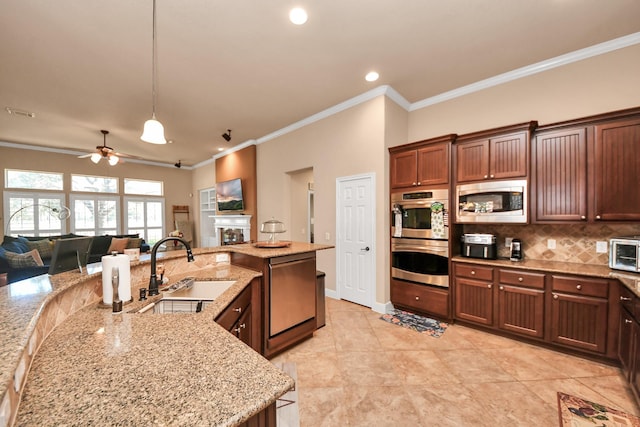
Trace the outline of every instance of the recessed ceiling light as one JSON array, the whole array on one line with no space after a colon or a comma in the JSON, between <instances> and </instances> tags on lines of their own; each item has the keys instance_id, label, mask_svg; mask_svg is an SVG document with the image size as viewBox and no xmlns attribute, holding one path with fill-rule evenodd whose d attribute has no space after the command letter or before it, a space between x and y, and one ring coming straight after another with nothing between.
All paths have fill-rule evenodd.
<instances>
[{"instance_id":1,"label":"recessed ceiling light","mask_svg":"<svg viewBox=\"0 0 640 427\"><path fill-rule=\"evenodd\" d=\"M300 25L305 24L308 18L307 12L302 8L298 7L291 9L289 13L289 18L292 23L296 25Z\"/></svg>"},{"instance_id":2,"label":"recessed ceiling light","mask_svg":"<svg viewBox=\"0 0 640 427\"><path fill-rule=\"evenodd\" d=\"M367 73L365 77L366 81L371 82L378 80L379 76L378 72L372 71L368 73Z\"/></svg>"},{"instance_id":3,"label":"recessed ceiling light","mask_svg":"<svg viewBox=\"0 0 640 427\"><path fill-rule=\"evenodd\" d=\"M218 149L219 153L220 152L225 150L225 148L221 147L219 148Z\"/></svg>"}]
</instances>

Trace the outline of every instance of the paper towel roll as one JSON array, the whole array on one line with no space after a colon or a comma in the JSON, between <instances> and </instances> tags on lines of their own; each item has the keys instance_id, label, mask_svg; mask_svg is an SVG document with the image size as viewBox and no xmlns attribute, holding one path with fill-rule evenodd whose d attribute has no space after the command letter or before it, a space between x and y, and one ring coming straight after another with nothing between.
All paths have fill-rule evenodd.
<instances>
[{"instance_id":1,"label":"paper towel roll","mask_svg":"<svg viewBox=\"0 0 640 427\"><path fill-rule=\"evenodd\" d=\"M119 284L118 289L119 299L125 303L131 300L131 287L130 264L130 259L128 255L120 254L116 255L106 255L101 258L102 264L102 277L103 299L103 303L109 305L113 303L112 274L112 270L115 266L119 271Z\"/></svg>"}]
</instances>

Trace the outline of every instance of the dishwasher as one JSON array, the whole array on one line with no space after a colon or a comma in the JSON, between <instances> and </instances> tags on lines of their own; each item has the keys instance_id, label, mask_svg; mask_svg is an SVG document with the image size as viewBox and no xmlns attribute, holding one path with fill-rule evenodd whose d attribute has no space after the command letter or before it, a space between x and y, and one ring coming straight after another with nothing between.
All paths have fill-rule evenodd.
<instances>
[{"instance_id":1,"label":"dishwasher","mask_svg":"<svg viewBox=\"0 0 640 427\"><path fill-rule=\"evenodd\" d=\"M270 318L269 335L272 337L315 317L316 309L316 264L315 253L308 253L272 258L269 266L270 282Z\"/></svg>"}]
</instances>

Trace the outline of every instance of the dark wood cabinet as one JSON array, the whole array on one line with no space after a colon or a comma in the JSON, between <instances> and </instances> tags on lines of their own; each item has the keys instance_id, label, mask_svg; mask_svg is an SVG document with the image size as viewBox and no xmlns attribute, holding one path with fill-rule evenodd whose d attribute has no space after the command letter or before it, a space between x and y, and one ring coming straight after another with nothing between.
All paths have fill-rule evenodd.
<instances>
[{"instance_id":1,"label":"dark wood cabinet","mask_svg":"<svg viewBox=\"0 0 640 427\"><path fill-rule=\"evenodd\" d=\"M536 126L536 121L523 124L476 133L458 137L456 144L456 178L458 183L528 177L529 139L532 129Z\"/></svg>"},{"instance_id":2,"label":"dark wood cabinet","mask_svg":"<svg viewBox=\"0 0 640 427\"><path fill-rule=\"evenodd\" d=\"M600 124L595 126L595 154L594 158L595 168L595 194L594 199L596 220L611 221L640 221L640 192L637 185L640 172L640 117L633 120L621 120L609 123Z\"/></svg>"},{"instance_id":3,"label":"dark wood cabinet","mask_svg":"<svg viewBox=\"0 0 640 427\"><path fill-rule=\"evenodd\" d=\"M603 354L607 351L608 313L608 299L609 285L608 281L586 278L552 275L551 280L551 340L558 344Z\"/></svg>"},{"instance_id":4,"label":"dark wood cabinet","mask_svg":"<svg viewBox=\"0 0 640 427\"><path fill-rule=\"evenodd\" d=\"M218 324L233 334L238 338L257 352L262 353L260 317L261 307L260 298L262 281L258 278L254 278L245 288L215 319Z\"/></svg>"},{"instance_id":5,"label":"dark wood cabinet","mask_svg":"<svg viewBox=\"0 0 640 427\"><path fill-rule=\"evenodd\" d=\"M449 293L449 288L444 288L419 284L407 281L392 278L390 287L391 301L395 307L420 314L432 315L439 318L450 319L450 312L449 308L450 304Z\"/></svg>"},{"instance_id":6,"label":"dark wood cabinet","mask_svg":"<svg viewBox=\"0 0 640 427\"><path fill-rule=\"evenodd\" d=\"M545 278L544 274L514 270L500 269L498 273L499 277L499 282L497 294L497 328L525 336L544 338L544 312Z\"/></svg>"},{"instance_id":7,"label":"dark wood cabinet","mask_svg":"<svg viewBox=\"0 0 640 427\"><path fill-rule=\"evenodd\" d=\"M454 310L456 319L460 319L482 325L490 326L493 325L493 278L494 270L493 268L467 264L461 264L457 263L454 265L455 277L455 293Z\"/></svg>"},{"instance_id":8,"label":"dark wood cabinet","mask_svg":"<svg viewBox=\"0 0 640 427\"><path fill-rule=\"evenodd\" d=\"M447 186L449 182L450 146L456 135L449 135L432 139L390 148L390 187L394 189L428 186L442 188Z\"/></svg>"},{"instance_id":9,"label":"dark wood cabinet","mask_svg":"<svg viewBox=\"0 0 640 427\"><path fill-rule=\"evenodd\" d=\"M587 130L583 127L573 129L538 133L534 139L532 147L534 161L531 198L533 217L533 222L558 221L587 221Z\"/></svg>"},{"instance_id":10,"label":"dark wood cabinet","mask_svg":"<svg viewBox=\"0 0 640 427\"><path fill-rule=\"evenodd\" d=\"M277 419L276 404L275 402L269 406L243 423L239 424L239 427L277 427Z\"/></svg>"}]
</instances>

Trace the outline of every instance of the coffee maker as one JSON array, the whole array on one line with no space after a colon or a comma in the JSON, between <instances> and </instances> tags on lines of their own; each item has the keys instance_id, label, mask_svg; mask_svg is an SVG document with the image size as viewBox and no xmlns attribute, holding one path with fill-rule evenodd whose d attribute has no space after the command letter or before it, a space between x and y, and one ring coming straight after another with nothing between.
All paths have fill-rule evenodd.
<instances>
[{"instance_id":1,"label":"coffee maker","mask_svg":"<svg viewBox=\"0 0 640 427\"><path fill-rule=\"evenodd\" d=\"M520 261L524 258L523 257L522 243L520 239L515 239L515 238L511 240L510 251L510 260L513 261Z\"/></svg>"}]
</instances>

